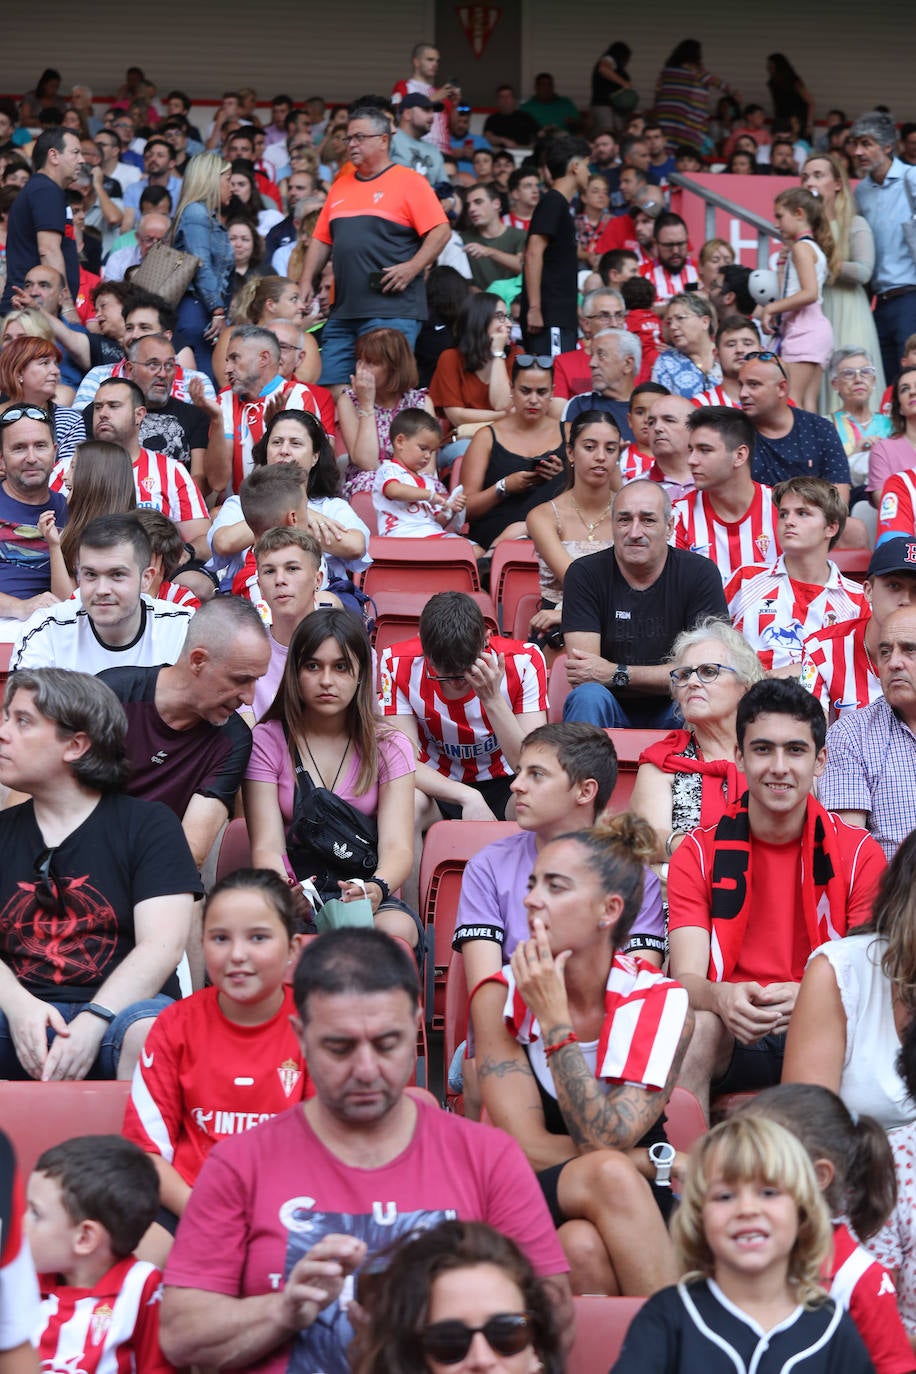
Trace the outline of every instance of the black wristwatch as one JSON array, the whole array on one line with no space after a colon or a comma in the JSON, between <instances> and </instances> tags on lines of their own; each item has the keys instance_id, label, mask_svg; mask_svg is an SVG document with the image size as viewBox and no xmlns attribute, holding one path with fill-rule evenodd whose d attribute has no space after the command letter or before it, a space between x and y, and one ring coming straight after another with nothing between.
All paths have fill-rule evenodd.
<instances>
[{"instance_id":1,"label":"black wristwatch","mask_svg":"<svg viewBox=\"0 0 916 1374\"><path fill-rule=\"evenodd\" d=\"M91 1002L84 1004L81 1008L81 1012L87 1012L99 1018L109 1024L115 1020L116 1013L100 1004L95 1002Z\"/></svg>"},{"instance_id":2,"label":"black wristwatch","mask_svg":"<svg viewBox=\"0 0 916 1374\"><path fill-rule=\"evenodd\" d=\"M377 886L381 892L381 904L388 900L391 894L391 890L389 884L382 878L377 875L373 875L372 877L365 880L367 884L371 883Z\"/></svg>"},{"instance_id":3,"label":"black wristwatch","mask_svg":"<svg viewBox=\"0 0 916 1374\"><path fill-rule=\"evenodd\" d=\"M618 664L617 668L611 679L611 685L616 688L627 688L630 684L630 679L628 667L623 664Z\"/></svg>"}]
</instances>

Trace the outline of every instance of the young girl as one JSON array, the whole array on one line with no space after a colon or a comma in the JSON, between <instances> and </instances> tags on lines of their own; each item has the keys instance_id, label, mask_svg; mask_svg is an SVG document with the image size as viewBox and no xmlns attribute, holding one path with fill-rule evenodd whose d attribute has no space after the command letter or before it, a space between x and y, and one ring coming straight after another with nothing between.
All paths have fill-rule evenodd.
<instances>
[{"instance_id":1,"label":"young girl","mask_svg":"<svg viewBox=\"0 0 916 1374\"><path fill-rule=\"evenodd\" d=\"M218 1139L249 1129L311 1095L302 1050L289 1022L295 1011L291 989L283 982L302 944L301 923L295 897L286 882L265 869L239 869L215 885L205 905L202 943L210 986L168 1007L156 1020L135 1070L122 1133L152 1155L160 1180L161 1212L144 1240L143 1257L164 1264L179 1220L207 1154Z\"/></svg>"},{"instance_id":2,"label":"young girl","mask_svg":"<svg viewBox=\"0 0 916 1374\"><path fill-rule=\"evenodd\" d=\"M727 1120L702 1137L691 1156L681 1206L673 1221L673 1234L686 1275L676 1286L663 1289L647 1301L631 1324L613 1374L695 1374L731 1374L742 1369L769 1374L791 1368L794 1374L871 1371L872 1365L851 1319L820 1287L820 1271L831 1245L830 1221L811 1163L802 1145L788 1130L774 1122L747 1115Z\"/></svg>"},{"instance_id":3,"label":"young girl","mask_svg":"<svg viewBox=\"0 0 916 1374\"><path fill-rule=\"evenodd\" d=\"M779 1123L795 1135L807 1151L832 1218L834 1246L822 1279L834 1300L851 1314L878 1374L905 1374L916 1366L897 1307L895 1286L889 1274L860 1244L874 1236L890 1214L896 1195L893 1158L886 1134L876 1120L862 1114L855 1122L841 1099L829 1089L813 1084L785 1083L760 1092L747 1107L747 1113Z\"/></svg>"},{"instance_id":4,"label":"young girl","mask_svg":"<svg viewBox=\"0 0 916 1374\"><path fill-rule=\"evenodd\" d=\"M840 257L822 204L818 198L802 188L789 188L775 198L774 215L783 240L789 247L783 270L781 297L762 308L761 320L765 329L772 332L780 315L781 356L788 373L790 399L805 410L816 411L822 373L833 348L833 329L822 309L822 294L825 283L834 276L840 265Z\"/></svg>"}]
</instances>

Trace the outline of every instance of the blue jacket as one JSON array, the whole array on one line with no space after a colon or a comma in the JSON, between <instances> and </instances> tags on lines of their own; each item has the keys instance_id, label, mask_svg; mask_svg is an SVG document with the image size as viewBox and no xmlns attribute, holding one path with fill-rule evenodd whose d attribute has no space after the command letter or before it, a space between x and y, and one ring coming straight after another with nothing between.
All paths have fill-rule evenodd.
<instances>
[{"instance_id":1,"label":"blue jacket","mask_svg":"<svg viewBox=\"0 0 916 1374\"><path fill-rule=\"evenodd\" d=\"M189 288L210 313L229 304L234 263L234 256L227 232L216 215L209 212L202 202L192 202L183 210L174 238L174 248L194 254L202 261Z\"/></svg>"}]
</instances>

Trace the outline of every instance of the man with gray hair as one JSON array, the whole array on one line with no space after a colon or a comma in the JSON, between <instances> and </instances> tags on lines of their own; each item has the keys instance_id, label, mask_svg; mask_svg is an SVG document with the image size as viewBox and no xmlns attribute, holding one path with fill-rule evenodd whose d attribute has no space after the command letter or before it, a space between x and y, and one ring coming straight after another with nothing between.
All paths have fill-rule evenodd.
<instances>
[{"instance_id":1,"label":"man with gray hair","mask_svg":"<svg viewBox=\"0 0 916 1374\"><path fill-rule=\"evenodd\" d=\"M599 332L611 329L624 329L626 325L626 310L621 293L612 287L600 287L585 294L581 303L578 315L580 335L576 348L557 355L554 359L554 397L569 398L590 392L592 385L588 348L589 341Z\"/></svg>"},{"instance_id":2,"label":"man with gray hair","mask_svg":"<svg viewBox=\"0 0 916 1374\"><path fill-rule=\"evenodd\" d=\"M903 231L916 212L916 168L911 168L897 157L897 129L892 115L879 111L873 111L858 117L851 129L856 165L861 179L855 191L856 207L870 225L875 242L875 266L871 281L875 296L874 315L886 377L894 378L907 339L916 329L916 259Z\"/></svg>"},{"instance_id":3,"label":"man with gray hair","mask_svg":"<svg viewBox=\"0 0 916 1374\"><path fill-rule=\"evenodd\" d=\"M124 281L127 271L139 265L155 243L165 240L168 235L171 221L168 215L157 211L151 211L142 216L137 225L135 243L116 250L109 255L102 269L102 276L107 281Z\"/></svg>"},{"instance_id":4,"label":"man with gray hair","mask_svg":"<svg viewBox=\"0 0 916 1374\"><path fill-rule=\"evenodd\" d=\"M276 333L266 328L249 324L235 327L231 333L224 367L229 386L220 391L216 401L207 400L200 388L194 391L195 402L210 416L209 443L205 463L205 474L212 490L236 492L252 467L252 448L263 436L269 417L279 409L301 409L320 416L319 407L308 386L283 376L280 369L281 349Z\"/></svg>"},{"instance_id":5,"label":"man with gray hair","mask_svg":"<svg viewBox=\"0 0 916 1374\"><path fill-rule=\"evenodd\" d=\"M451 230L436 193L425 178L409 168L393 163L390 154L391 124L387 113L367 103L351 110L347 131L347 149L355 174L339 179L322 209L306 254L300 282L300 296L306 310L315 296L313 283L330 258L333 265L336 298L322 333L322 385L341 390L355 370L355 341L359 335L384 326L399 331L412 349L427 314L424 274L449 242Z\"/></svg>"},{"instance_id":6,"label":"man with gray hair","mask_svg":"<svg viewBox=\"0 0 916 1374\"><path fill-rule=\"evenodd\" d=\"M598 410L610 413L627 443L634 438L628 419L629 401L642 362L642 347L638 337L624 329L601 329L592 336L591 351L589 360L593 388L591 392L574 396L568 403L563 414L564 422L570 423L581 413L588 410Z\"/></svg>"},{"instance_id":7,"label":"man with gray hair","mask_svg":"<svg viewBox=\"0 0 916 1374\"><path fill-rule=\"evenodd\" d=\"M177 365L174 347L170 338L163 334L145 334L134 340L128 347L124 376L137 384L145 396L146 414L140 426L139 441L144 448L163 454L187 467L195 481L200 484L204 471L204 460L208 443L208 425L206 416L200 408L173 397L172 390Z\"/></svg>"}]
</instances>

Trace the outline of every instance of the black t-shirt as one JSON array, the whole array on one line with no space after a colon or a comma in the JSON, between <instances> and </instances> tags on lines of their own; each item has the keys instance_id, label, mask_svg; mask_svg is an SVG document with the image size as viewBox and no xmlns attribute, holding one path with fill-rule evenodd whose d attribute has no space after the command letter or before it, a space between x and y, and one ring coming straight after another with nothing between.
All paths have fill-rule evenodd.
<instances>
[{"instance_id":1,"label":"black t-shirt","mask_svg":"<svg viewBox=\"0 0 916 1374\"><path fill-rule=\"evenodd\" d=\"M577 329L577 287L578 259L574 221L567 199L559 192L552 189L546 192L535 208L529 226L529 236L533 234L541 235L549 240L544 255L541 288L541 306L545 327ZM522 321L526 318L528 308L527 291L522 289Z\"/></svg>"},{"instance_id":2,"label":"black t-shirt","mask_svg":"<svg viewBox=\"0 0 916 1374\"><path fill-rule=\"evenodd\" d=\"M132 796L163 803L181 819L192 797L197 794L220 800L230 815L247 766L252 746L252 732L236 713L222 726L215 726L203 721L188 730L175 730L164 722L155 705L155 689L161 666L151 667L118 667L105 670L96 675L112 689L121 701L128 719L128 750L132 768L127 788Z\"/></svg>"},{"instance_id":3,"label":"black t-shirt","mask_svg":"<svg viewBox=\"0 0 916 1374\"><path fill-rule=\"evenodd\" d=\"M140 427L140 442L142 446L156 453L161 453L182 463L186 468L190 466L192 449L206 449L209 441L209 422L205 412L198 407L170 396L161 409L149 409Z\"/></svg>"},{"instance_id":4,"label":"black t-shirt","mask_svg":"<svg viewBox=\"0 0 916 1374\"><path fill-rule=\"evenodd\" d=\"M91 367L115 364L123 359L125 355L123 348L115 341L100 334L87 332L86 336L88 340ZM92 432L91 409L87 421L87 434Z\"/></svg>"},{"instance_id":5,"label":"black t-shirt","mask_svg":"<svg viewBox=\"0 0 916 1374\"><path fill-rule=\"evenodd\" d=\"M773 486L794 476L818 477L835 484L850 484L850 475L848 461L837 431L831 421L799 408L792 408L793 427L786 436L776 439L757 434L752 462L752 478L763 485Z\"/></svg>"},{"instance_id":6,"label":"black t-shirt","mask_svg":"<svg viewBox=\"0 0 916 1374\"><path fill-rule=\"evenodd\" d=\"M22 285L29 270L39 264L38 231L52 231L60 236L68 286L74 301L79 294L79 263L77 246L72 236L72 223L64 192L44 173L35 173L18 194L9 212L6 246L7 280L0 308L0 314L7 314L11 307L13 287Z\"/></svg>"},{"instance_id":7,"label":"black t-shirt","mask_svg":"<svg viewBox=\"0 0 916 1374\"><path fill-rule=\"evenodd\" d=\"M92 813L55 848L51 869L61 896L63 914L45 912L35 899L36 860L47 849L30 800L0 814L0 957L27 990L44 1001L91 1002L99 988L135 946L134 909L143 900L182 894L202 895L202 884L179 822L167 807L118 793L102 796ZM178 996L177 978L171 977L162 991Z\"/></svg>"},{"instance_id":8,"label":"black t-shirt","mask_svg":"<svg viewBox=\"0 0 916 1374\"><path fill-rule=\"evenodd\" d=\"M573 560L565 574L562 623L563 633L584 632L601 634L600 654L609 661L629 665L658 665L665 659L677 634L692 627L704 616L711 615L729 619L720 572L710 559L684 550L670 548L662 572L651 586L643 590L633 588L622 574L612 548Z\"/></svg>"},{"instance_id":9,"label":"black t-shirt","mask_svg":"<svg viewBox=\"0 0 916 1374\"><path fill-rule=\"evenodd\" d=\"M488 116L483 129L484 134L509 139L521 147L533 146L540 132L540 127L535 119L525 111L519 109L511 113L496 112Z\"/></svg>"}]
</instances>

